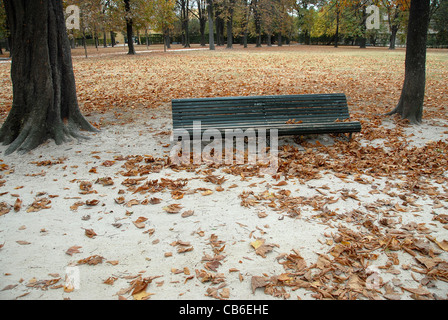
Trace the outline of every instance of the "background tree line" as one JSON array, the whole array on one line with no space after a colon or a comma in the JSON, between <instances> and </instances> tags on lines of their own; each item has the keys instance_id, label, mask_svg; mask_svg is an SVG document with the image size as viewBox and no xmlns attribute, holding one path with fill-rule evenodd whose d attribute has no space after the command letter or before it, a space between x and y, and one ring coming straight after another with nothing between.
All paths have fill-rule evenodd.
<instances>
[{"instance_id":1,"label":"background tree line","mask_svg":"<svg viewBox=\"0 0 448 320\"><path fill-rule=\"evenodd\" d=\"M246 46L250 43L267 46L288 44L293 41L305 44L342 45L356 45L363 47L370 45L388 46L393 50L396 43L405 44L406 38L406 30L409 14L409 0L215 0L63 0L64 6L77 5L80 9L80 30L69 30L69 36L73 48L76 45L115 46L117 33L122 33L130 47L135 43L140 44L163 43L169 48L171 43L181 43L185 47L189 47L191 43L200 43L203 47L210 43L210 24L213 28L213 40L216 45L232 48L234 43ZM431 20L427 46L436 47L448 47L448 0L432 0L431 5ZM366 29L366 20L371 14L366 11L372 3L380 8L380 29ZM3 6L0 10L0 48L9 50L7 21ZM133 54L133 47L128 51ZM131 36L133 41L127 41Z\"/></svg>"}]
</instances>

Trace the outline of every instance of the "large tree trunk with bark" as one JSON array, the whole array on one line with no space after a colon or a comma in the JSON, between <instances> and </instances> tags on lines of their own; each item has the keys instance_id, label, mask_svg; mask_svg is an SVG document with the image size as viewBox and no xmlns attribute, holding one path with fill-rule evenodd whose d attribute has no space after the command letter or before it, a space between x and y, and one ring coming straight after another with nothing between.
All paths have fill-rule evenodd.
<instances>
[{"instance_id":1,"label":"large tree trunk with bark","mask_svg":"<svg viewBox=\"0 0 448 320\"><path fill-rule=\"evenodd\" d=\"M405 70L405 78L400 99L398 104L388 115L397 113L401 115L403 119L407 119L412 123L416 124L421 122L422 118L424 97L425 93L426 73L426 50L427 34L430 17L430 0L411 0L406 49Z\"/></svg>"},{"instance_id":2,"label":"large tree trunk with bark","mask_svg":"<svg viewBox=\"0 0 448 320\"><path fill-rule=\"evenodd\" d=\"M58 144L68 141L72 138L84 138L78 130L97 131L83 116L79 110L76 93L75 79L72 66L70 45L66 30L62 1L54 0L29 1L25 0L4 0L5 7L10 24L12 43L12 55L11 76L13 87L13 103L12 108L0 131L0 141L9 146L5 153L9 154L15 151L26 152L35 148L51 137Z\"/></svg>"}]
</instances>

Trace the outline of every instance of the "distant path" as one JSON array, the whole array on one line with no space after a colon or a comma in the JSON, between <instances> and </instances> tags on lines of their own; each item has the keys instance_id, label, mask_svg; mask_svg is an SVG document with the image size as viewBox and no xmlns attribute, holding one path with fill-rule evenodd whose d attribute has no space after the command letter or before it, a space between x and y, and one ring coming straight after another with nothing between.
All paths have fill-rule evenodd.
<instances>
[{"instance_id":1,"label":"distant path","mask_svg":"<svg viewBox=\"0 0 448 320\"><path fill-rule=\"evenodd\" d=\"M87 52L88 57L96 57L116 55L122 55L127 54L127 46L125 51L123 46L117 47L99 48L99 50L88 48L88 54ZM168 49L164 50L162 46L154 46L154 49L146 49L140 50L136 49L136 54L143 53L167 52L192 51L209 50L209 47L204 47L182 48L184 47ZM82 46L72 50L72 58L85 58L84 48ZM109 52L103 52L107 50Z\"/></svg>"}]
</instances>

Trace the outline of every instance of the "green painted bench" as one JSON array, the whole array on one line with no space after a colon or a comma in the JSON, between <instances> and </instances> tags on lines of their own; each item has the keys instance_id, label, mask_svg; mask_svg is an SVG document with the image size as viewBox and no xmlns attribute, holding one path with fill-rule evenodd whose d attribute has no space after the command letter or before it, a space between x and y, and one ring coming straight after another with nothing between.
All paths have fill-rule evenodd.
<instances>
[{"instance_id":1,"label":"green painted bench","mask_svg":"<svg viewBox=\"0 0 448 320\"><path fill-rule=\"evenodd\" d=\"M345 94L332 94L292 95L270 96L227 97L186 99L172 99L172 111L173 129L186 129L192 137L193 121L201 121L201 132L213 128L222 132L226 129L240 129L245 130L250 128L259 129L278 129L278 135L299 135L333 133L349 133L351 138L352 133L361 131L361 124L357 121L349 121L350 117Z\"/></svg>"}]
</instances>

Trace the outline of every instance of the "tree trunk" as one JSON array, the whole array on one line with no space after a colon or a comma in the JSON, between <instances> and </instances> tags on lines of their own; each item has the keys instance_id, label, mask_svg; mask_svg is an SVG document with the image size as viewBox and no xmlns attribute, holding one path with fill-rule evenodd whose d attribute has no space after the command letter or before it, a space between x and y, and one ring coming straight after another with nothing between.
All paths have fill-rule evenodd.
<instances>
[{"instance_id":1,"label":"tree trunk","mask_svg":"<svg viewBox=\"0 0 448 320\"><path fill-rule=\"evenodd\" d=\"M95 47L97 50L98 52L98 47L99 43L98 38L96 31L94 33L94 41Z\"/></svg>"},{"instance_id":2,"label":"tree trunk","mask_svg":"<svg viewBox=\"0 0 448 320\"><path fill-rule=\"evenodd\" d=\"M209 49L211 50L215 50L214 39L213 20L213 0L207 0L208 21L209 27Z\"/></svg>"},{"instance_id":3,"label":"tree trunk","mask_svg":"<svg viewBox=\"0 0 448 320\"><path fill-rule=\"evenodd\" d=\"M181 8L181 16L182 24L181 22L182 28L182 43L183 47L189 48L190 47L189 26L189 0L184 0L180 2Z\"/></svg>"},{"instance_id":4,"label":"tree trunk","mask_svg":"<svg viewBox=\"0 0 448 320\"><path fill-rule=\"evenodd\" d=\"M55 140L56 144L60 144L74 138L83 138L79 130L97 131L82 115L78 106L74 74L72 66L70 46L66 30L62 2L57 0L28 1L24 0L3 0L10 23L12 43L12 55L11 76L13 87L13 106L0 131L0 141L9 146L4 154L9 154L15 151L26 152L35 148L50 138Z\"/></svg>"},{"instance_id":5,"label":"tree trunk","mask_svg":"<svg viewBox=\"0 0 448 320\"><path fill-rule=\"evenodd\" d=\"M259 11L258 2L259 1L253 1L252 6L253 4L253 10L255 27L256 39L256 47L260 47L262 46L261 41L261 15Z\"/></svg>"},{"instance_id":6,"label":"tree trunk","mask_svg":"<svg viewBox=\"0 0 448 320\"><path fill-rule=\"evenodd\" d=\"M202 18L198 21L200 22L200 27L201 41L200 43L201 47L205 47L206 43L205 39L205 35L206 19L204 18Z\"/></svg>"},{"instance_id":7,"label":"tree trunk","mask_svg":"<svg viewBox=\"0 0 448 320\"><path fill-rule=\"evenodd\" d=\"M126 17L126 25L128 44L128 55L132 55L136 54L134 47L133 34L133 21L131 17L130 0L124 0L125 5Z\"/></svg>"},{"instance_id":8,"label":"tree trunk","mask_svg":"<svg viewBox=\"0 0 448 320\"><path fill-rule=\"evenodd\" d=\"M427 35L430 13L430 0L412 0L410 9L406 49L405 70L405 78L400 99L397 106L387 115L398 113L403 119L407 119L412 123L416 124L421 122L422 118L424 97L425 93L426 59L426 49Z\"/></svg>"},{"instance_id":9,"label":"tree trunk","mask_svg":"<svg viewBox=\"0 0 448 320\"><path fill-rule=\"evenodd\" d=\"M85 53L85 57L88 58L87 46L86 42L86 38L85 29L83 29L82 35L83 33L83 37L82 41Z\"/></svg>"},{"instance_id":10,"label":"tree trunk","mask_svg":"<svg viewBox=\"0 0 448 320\"><path fill-rule=\"evenodd\" d=\"M232 49L233 47L233 7L230 7L229 10L229 16L227 22L227 47L228 49ZM233 5L233 3L230 4Z\"/></svg>"},{"instance_id":11,"label":"tree trunk","mask_svg":"<svg viewBox=\"0 0 448 320\"><path fill-rule=\"evenodd\" d=\"M337 9L336 26L335 40L334 47L336 48L338 47L339 39L339 28L340 18L340 14L339 9Z\"/></svg>"},{"instance_id":12,"label":"tree trunk","mask_svg":"<svg viewBox=\"0 0 448 320\"><path fill-rule=\"evenodd\" d=\"M205 0L204 1L198 0L196 0L198 10L197 12L197 16L199 20L199 27L201 36L201 40L200 43L201 47L205 47L206 43L205 36L205 31L207 19L206 14L206 7L204 6Z\"/></svg>"},{"instance_id":13,"label":"tree trunk","mask_svg":"<svg viewBox=\"0 0 448 320\"><path fill-rule=\"evenodd\" d=\"M148 29L145 25L145 41L147 49L149 48L149 40Z\"/></svg>"},{"instance_id":14,"label":"tree trunk","mask_svg":"<svg viewBox=\"0 0 448 320\"><path fill-rule=\"evenodd\" d=\"M107 48L107 37L106 32L107 31L103 30L103 47L106 48Z\"/></svg>"},{"instance_id":15,"label":"tree trunk","mask_svg":"<svg viewBox=\"0 0 448 320\"><path fill-rule=\"evenodd\" d=\"M115 33L112 31L110 31L111 45L113 48L116 44L115 37Z\"/></svg>"},{"instance_id":16,"label":"tree trunk","mask_svg":"<svg viewBox=\"0 0 448 320\"><path fill-rule=\"evenodd\" d=\"M390 27L391 34L390 38L390 42L389 49L391 50L395 50L396 36L400 26L400 22L399 20L401 8L397 5L394 12L393 18L391 18L391 13L389 9L389 16L388 20Z\"/></svg>"},{"instance_id":17,"label":"tree trunk","mask_svg":"<svg viewBox=\"0 0 448 320\"><path fill-rule=\"evenodd\" d=\"M394 50L395 49L396 37L399 27L394 25L391 28L390 44L389 47L390 50Z\"/></svg>"},{"instance_id":18,"label":"tree trunk","mask_svg":"<svg viewBox=\"0 0 448 320\"><path fill-rule=\"evenodd\" d=\"M362 16L361 23L360 27L362 35L360 38L360 48L366 48L367 41L366 34L366 22L367 18L366 7L365 5L362 5Z\"/></svg>"},{"instance_id":19,"label":"tree trunk","mask_svg":"<svg viewBox=\"0 0 448 320\"><path fill-rule=\"evenodd\" d=\"M224 45L224 37L223 33L224 29L224 20L220 17L219 16L217 12L215 16L216 32L216 42L217 46L220 46Z\"/></svg>"}]
</instances>

